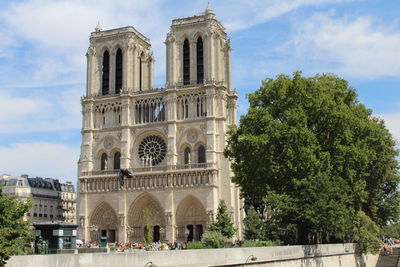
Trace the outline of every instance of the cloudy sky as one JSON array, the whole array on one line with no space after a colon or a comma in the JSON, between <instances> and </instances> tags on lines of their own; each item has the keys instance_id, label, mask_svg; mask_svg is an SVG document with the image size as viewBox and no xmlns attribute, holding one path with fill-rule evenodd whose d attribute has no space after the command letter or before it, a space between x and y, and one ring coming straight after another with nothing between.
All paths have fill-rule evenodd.
<instances>
[{"instance_id":1,"label":"cloudy sky","mask_svg":"<svg viewBox=\"0 0 400 267\"><path fill-rule=\"evenodd\" d=\"M32 176L54 177L64 180L76 180L77 166L81 136L80 97L85 93L86 53L89 35L99 20L103 29L132 25L150 39L156 60L155 73L155 87L162 87L165 82L165 48L163 43L173 18L189 16L203 12L208 4L205 0L10 0L0 2L0 174L7 173L18 175L26 173ZM376 116L383 118L396 139L400 140L400 1L396 0L212 0L211 4L219 20L226 26L233 47L232 56L233 85L239 92L239 114L245 113L247 108L246 94L259 88L262 79L283 73L289 74L299 69L308 76L324 72L332 72L348 80L353 87L357 89L360 101L373 110Z\"/></svg>"}]
</instances>

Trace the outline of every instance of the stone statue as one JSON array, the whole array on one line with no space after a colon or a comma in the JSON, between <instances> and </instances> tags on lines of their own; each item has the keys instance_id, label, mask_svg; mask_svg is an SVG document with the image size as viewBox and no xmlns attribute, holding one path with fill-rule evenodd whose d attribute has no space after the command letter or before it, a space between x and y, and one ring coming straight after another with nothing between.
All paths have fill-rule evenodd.
<instances>
[{"instance_id":1,"label":"stone statue","mask_svg":"<svg viewBox=\"0 0 400 267\"><path fill-rule=\"evenodd\" d=\"M104 170L107 170L108 168L108 163L107 159L105 159L104 164Z\"/></svg>"},{"instance_id":2,"label":"stone statue","mask_svg":"<svg viewBox=\"0 0 400 267\"><path fill-rule=\"evenodd\" d=\"M84 228L84 219L85 221L84 217L80 217L80 227L83 228Z\"/></svg>"}]
</instances>

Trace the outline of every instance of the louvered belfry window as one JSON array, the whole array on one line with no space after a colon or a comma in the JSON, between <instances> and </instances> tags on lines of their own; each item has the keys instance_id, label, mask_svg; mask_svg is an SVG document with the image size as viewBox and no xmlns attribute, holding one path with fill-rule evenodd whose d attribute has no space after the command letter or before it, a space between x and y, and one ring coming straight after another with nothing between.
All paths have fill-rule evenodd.
<instances>
[{"instance_id":1,"label":"louvered belfry window","mask_svg":"<svg viewBox=\"0 0 400 267\"><path fill-rule=\"evenodd\" d=\"M123 80L123 57L122 50L120 49L118 49L116 55L116 64L115 83L115 90L116 94L119 94L121 92Z\"/></svg>"},{"instance_id":2,"label":"louvered belfry window","mask_svg":"<svg viewBox=\"0 0 400 267\"><path fill-rule=\"evenodd\" d=\"M204 79L204 68L203 49L203 41L201 37L198 37L197 42L196 48L197 56L197 83L202 83Z\"/></svg>"},{"instance_id":3,"label":"louvered belfry window","mask_svg":"<svg viewBox=\"0 0 400 267\"><path fill-rule=\"evenodd\" d=\"M109 61L110 63L109 56L109 52L107 51L105 51L103 55L103 59L102 74L102 95L106 95L109 94Z\"/></svg>"},{"instance_id":4,"label":"louvered belfry window","mask_svg":"<svg viewBox=\"0 0 400 267\"><path fill-rule=\"evenodd\" d=\"M183 46L183 84L186 85L190 83L190 48L188 39L185 39Z\"/></svg>"}]
</instances>

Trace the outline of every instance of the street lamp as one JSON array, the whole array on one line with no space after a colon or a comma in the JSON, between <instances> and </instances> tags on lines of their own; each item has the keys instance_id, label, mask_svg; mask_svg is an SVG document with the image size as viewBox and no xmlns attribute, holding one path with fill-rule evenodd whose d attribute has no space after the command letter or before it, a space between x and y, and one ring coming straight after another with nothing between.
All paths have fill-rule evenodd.
<instances>
[{"instance_id":1,"label":"street lamp","mask_svg":"<svg viewBox=\"0 0 400 267\"><path fill-rule=\"evenodd\" d=\"M249 255L247 259L246 258L246 263L249 263L251 261L256 261L257 259L257 257L253 255Z\"/></svg>"}]
</instances>

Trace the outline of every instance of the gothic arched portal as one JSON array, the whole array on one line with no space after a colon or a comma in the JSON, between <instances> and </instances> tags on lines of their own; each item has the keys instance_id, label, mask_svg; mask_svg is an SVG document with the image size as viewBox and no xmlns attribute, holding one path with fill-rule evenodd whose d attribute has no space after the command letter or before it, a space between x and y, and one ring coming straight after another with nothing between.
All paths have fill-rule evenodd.
<instances>
[{"instance_id":1,"label":"gothic arched portal","mask_svg":"<svg viewBox=\"0 0 400 267\"><path fill-rule=\"evenodd\" d=\"M118 224L118 219L116 214L113 208L107 203L103 202L95 208L90 217L89 223L90 227L90 237L91 241L99 241L100 236L107 236L108 242L115 242L117 234Z\"/></svg>"},{"instance_id":2,"label":"gothic arched portal","mask_svg":"<svg viewBox=\"0 0 400 267\"><path fill-rule=\"evenodd\" d=\"M183 200L181 201L176 211L176 223L178 231L177 234L177 238L183 241L201 240L202 235L206 226L207 220L207 216L205 208L202 204L196 197L192 196L188 196Z\"/></svg>"},{"instance_id":3,"label":"gothic arched portal","mask_svg":"<svg viewBox=\"0 0 400 267\"><path fill-rule=\"evenodd\" d=\"M129 225L128 240L133 241L143 241L148 226L149 224L153 231L153 241L157 241L165 239L164 233L160 233L160 229L165 227L164 210L158 200L149 193L144 193L138 197L131 205L128 212L128 223Z\"/></svg>"}]
</instances>

